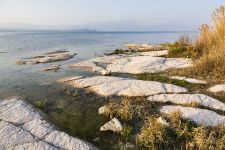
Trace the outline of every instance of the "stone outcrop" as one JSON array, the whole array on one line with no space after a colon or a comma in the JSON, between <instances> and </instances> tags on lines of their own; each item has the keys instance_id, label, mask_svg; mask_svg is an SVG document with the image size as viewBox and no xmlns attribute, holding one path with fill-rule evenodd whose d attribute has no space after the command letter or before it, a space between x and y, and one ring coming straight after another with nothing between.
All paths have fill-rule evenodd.
<instances>
[{"instance_id":1,"label":"stone outcrop","mask_svg":"<svg viewBox=\"0 0 225 150\"><path fill-rule=\"evenodd\" d=\"M117 133L122 131L123 129L123 128L120 122L117 118L113 118L112 120L102 126L101 125L100 131L110 131L117 132Z\"/></svg>"},{"instance_id":2,"label":"stone outcrop","mask_svg":"<svg viewBox=\"0 0 225 150\"><path fill-rule=\"evenodd\" d=\"M198 79L184 77L178 76L173 76L169 78L173 79L182 80L186 81L190 83L203 84L207 84L207 82L202 80L196 80Z\"/></svg>"},{"instance_id":3,"label":"stone outcrop","mask_svg":"<svg viewBox=\"0 0 225 150\"><path fill-rule=\"evenodd\" d=\"M108 110L107 106L103 106L98 109L98 114L101 115L106 114L104 113Z\"/></svg>"},{"instance_id":4,"label":"stone outcrop","mask_svg":"<svg viewBox=\"0 0 225 150\"><path fill-rule=\"evenodd\" d=\"M130 73L134 74L145 73L153 73L157 72L164 71L167 69L174 68L180 68L189 67L192 65L192 61L190 59L182 58L171 58L155 57L149 56L151 52L149 52L149 54L145 56L134 56L114 55L101 57L94 59L86 61L85 61L75 64L69 66L73 67L77 67L90 70L96 72L102 73L103 71L108 72ZM158 55L158 54L154 52L155 54L153 55Z\"/></svg>"},{"instance_id":5,"label":"stone outcrop","mask_svg":"<svg viewBox=\"0 0 225 150\"><path fill-rule=\"evenodd\" d=\"M42 71L51 71L55 72L59 70L60 69L60 65L53 65L53 66L42 69Z\"/></svg>"},{"instance_id":6,"label":"stone outcrop","mask_svg":"<svg viewBox=\"0 0 225 150\"><path fill-rule=\"evenodd\" d=\"M219 84L214 86L210 87L212 88L207 89L211 92L217 93L218 92L225 92L225 84Z\"/></svg>"},{"instance_id":7,"label":"stone outcrop","mask_svg":"<svg viewBox=\"0 0 225 150\"><path fill-rule=\"evenodd\" d=\"M67 60L72 58L77 54L70 54L69 51L61 50L57 50L52 52L46 53L43 55L33 57L22 59L17 61L16 64L22 65L25 64L34 64L45 63L49 63L58 61L62 61Z\"/></svg>"},{"instance_id":8,"label":"stone outcrop","mask_svg":"<svg viewBox=\"0 0 225 150\"><path fill-rule=\"evenodd\" d=\"M193 121L199 125L204 124L202 125L210 126L225 125L225 116L220 115L214 112L209 110L196 108L188 107L176 106L170 105L168 106L163 106L160 110L161 113L170 114L176 111L182 112L181 113L183 118L192 120Z\"/></svg>"},{"instance_id":9,"label":"stone outcrop","mask_svg":"<svg viewBox=\"0 0 225 150\"><path fill-rule=\"evenodd\" d=\"M155 51L164 49L165 47L161 45L157 45L145 44L135 44L129 43L124 45L129 49L133 49L139 51L154 51L155 49Z\"/></svg>"},{"instance_id":10,"label":"stone outcrop","mask_svg":"<svg viewBox=\"0 0 225 150\"><path fill-rule=\"evenodd\" d=\"M138 55L143 56L150 56L155 57L164 56L168 54L168 50L159 50L161 51L156 51L144 52L138 53Z\"/></svg>"},{"instance_id":11,"label":"stone outcrop","mask_svg":"<svg viewBox=\"0 0 225 150\"><path fill-rule=\"evenodd\" d=\"M84 141L77 138L72 137L65 133L57 130L49 123L43 119L39 113L35 111L30 105L23 101L18 98L11 98L11 99L0 101L0 145L1 149L37 149L44 150L48 149L50 150L54 149L85 150L96 149L95 147L88 143Z\"/></svg>"},{"instance_id":12,"label":"stone outcrop","mask_svg":"<svg viewBox=\"0 0 225 150\"><path fill-rule=\"evenodd\" d=\"M160 95L156 95L148 97L149 102L150 101L165 102L171 102L177 104L191 104L196 103L202 106L209 107L211 108L220 110L225 111L225 105L224 103L219 101L219 100L213 98L206 95L200 94L158 94Z\"/></svg>"},{"instance_id":13,"label":"stone outcrop","mask_svg":"<svg viewBox=\"0 0 225 150\"><path fill-rule=\"evenodd\" d=\"M71 81L79 79L84 78L84 76L72 76L74 77L69 77L58 80L59 83L62 83Z\"/></svg>"},{"instance_id":14,"label":"stone outcrop","mask_svg":"<svg viewBox=\"0 0 225 150\"><path fill-rule=\"evenodd\" d=\"M75 87L80 88L88 88L88 89L97 93L101 95L107 96L111 95L126 96L148 96L163 93L180 93L187 92L187 89L174 85L170 84L166 84L154 81L145 81L132 79L115 77L103 76L97 76L95 77L84 78L78 79L73 81L72 85Z\"/></svg>"}]
</instances>

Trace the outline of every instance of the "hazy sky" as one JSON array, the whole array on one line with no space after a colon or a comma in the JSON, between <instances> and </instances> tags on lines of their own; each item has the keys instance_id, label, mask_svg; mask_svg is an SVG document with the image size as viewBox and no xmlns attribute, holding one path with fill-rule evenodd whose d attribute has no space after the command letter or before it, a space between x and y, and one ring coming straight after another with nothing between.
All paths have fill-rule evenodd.
<instances>
[{"instance_id":1,"label":"hazy sky","mask_svg":"<svg viewBox=\"0 0 225 150\"><path fill-rule=\"evenodd\" d=\"M23 23L37 25L73 26L78 28L85 27L94 28L100 30L196 30L200 24L210 22L210 17L213 11L222 4L225 5L225 0L0 0L0 23Z\"/></svg>"}]
</instances>

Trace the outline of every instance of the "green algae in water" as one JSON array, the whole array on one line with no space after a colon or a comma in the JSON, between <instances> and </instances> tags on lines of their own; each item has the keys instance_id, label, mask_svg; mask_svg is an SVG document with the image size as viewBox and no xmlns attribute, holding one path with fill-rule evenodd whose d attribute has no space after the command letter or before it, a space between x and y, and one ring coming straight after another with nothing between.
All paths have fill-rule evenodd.
<instances>
[{"instance_id":1,"label":"green algae in water","mask_svg":"<svg viewBox=\"0 0 225 150\"><path fill-rule=\"evenodd\" d=\"M109 101L110 97L100 97L94 93L83 90L76 89L77 95L72 97L67 95L65 92L65 85L54 83L49 85L34 85L27 87L23 86L18 89L22 98L35 106L45 112L48 121L52 122L56 127L72 136L81 138L91 143L101 149L118 149L119 144L121 144L121 135L116 134L111 132L100 132L100 127L111 119L98 115L98 109ZM100 140L95 141L96 138L100 138ZM66 86L66 88L72 88L67 86Z\"/></svg>"}]
</instances>

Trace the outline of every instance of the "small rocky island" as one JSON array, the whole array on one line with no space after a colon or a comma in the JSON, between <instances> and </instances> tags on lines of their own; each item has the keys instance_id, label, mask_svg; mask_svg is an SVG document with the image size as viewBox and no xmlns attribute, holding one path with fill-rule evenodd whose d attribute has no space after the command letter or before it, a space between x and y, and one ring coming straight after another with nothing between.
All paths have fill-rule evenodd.
<instances>
[{"instance_id":1,"label":"small rocky island","mask_svg":"<svg viewBox=\"0 0 225 150\"><path fill-rule=\"evenodd\" d=\"M69 51L62 49L63 50L59 49L61 50L56 50L46 53L42 55L26 58L16 61L16 64L20 65L31 64L35 64L44 63L42 64L54 62L67 60L72 58L77 54L70 54Z\"/></svg>"}]
</instances>

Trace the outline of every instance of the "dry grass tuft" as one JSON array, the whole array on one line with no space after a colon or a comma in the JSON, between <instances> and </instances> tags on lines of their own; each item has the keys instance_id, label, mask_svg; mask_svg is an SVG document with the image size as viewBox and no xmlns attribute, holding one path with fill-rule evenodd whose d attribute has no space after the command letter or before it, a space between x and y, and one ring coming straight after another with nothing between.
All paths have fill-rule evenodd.
<instances>
[{"instance_id":1,"label":"dry grass tuft","mask_svg":"<svg viewBox=\"0 0 225 150\"><path fill-rule=\"evenodd\" d=\"M170 114L168 119L170 123L170 126L165 126L157 122L157 118L151 117L150 117L146 120L137 137L138 144L144 148L153 149L197 149L201 150L216 149L221 150L225 149L225 127L221 125L221 126L214 127L198 126L192 122L188 120L183 119L180 112L178 111L174 111L174 112Z\"/></svg>"},{"instance_id":2,"label":"dry grass tuft","mask_svg":"<svg viewBox=\"0 0 225 150\"><path fill-rule=\"evenodd\" d=\"M124 98L120 104L112 101L113 102L110 102L107 106L107 108L104 113L105 115L106 116L111 118L116 117L121 118L123 120L127 120L127 121L132 119L133 115L133 109L130 103L130 100L128 98Z\"/></svg>"},{"instance_id":3,"label":"dry grass tuft","mask_svg":"<svg viewBox=\"0 0 225 150\"><path fill-rule=\"evenodd\" d=\"M166 127L160 123L158 123L157 119L152 117L149 117L147 121L146 121L144 126L141 130L137 137L137 142L141 145L150 149L159 149L163 147L167 142Z\"/></svg>"},{"instance_id":4,"label":"dry grass tuft","mask_svg":"<svg viewBox=\"0 0 225 150\"><path fill-rule=\"evenodd\" d=\"M225 130L224 126L213 127L215 128L213 129L208 128L210 127L201 126L196 128L192 131L193 137L192 145L196 145L194 146L201 150L210 149L216 149L220 150L225 149Z\"/></svg>"}]
</instances>

